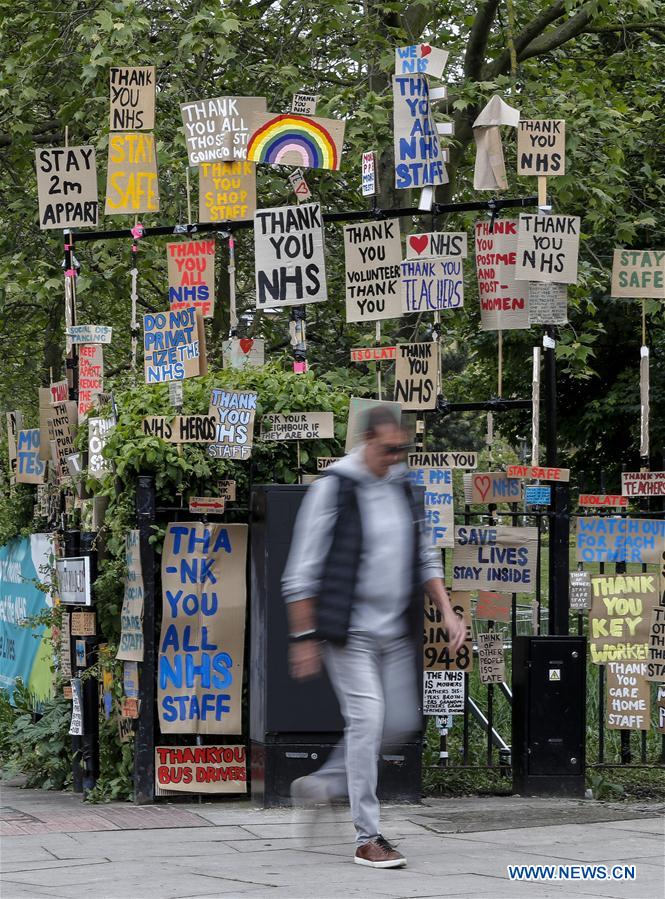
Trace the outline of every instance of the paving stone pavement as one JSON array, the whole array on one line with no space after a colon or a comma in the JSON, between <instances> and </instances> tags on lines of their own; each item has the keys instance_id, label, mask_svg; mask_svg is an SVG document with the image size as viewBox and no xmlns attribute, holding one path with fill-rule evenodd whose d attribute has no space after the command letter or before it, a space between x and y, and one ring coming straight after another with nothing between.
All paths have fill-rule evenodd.
<instances>
[{"instance_id":1,"label":"paving stone pavement","mask_svg":"<svg viewBox=\"0 0 665 899\"><path fill-rule=\"evenodd\" d=\"M327 812L302 843L288 810L263 810L247 802L196 803L135 807L128 804L83 805L79 796L22 789L3 783L0 800L0 862L2 899L201 899L243 897L250 899L349 899L370 897L428 899L518 899L522 897L570 899L662 899L665 895L664 805L502 797L429 800L420 805L384 806L384 833L408 858L407 869L375 870L353 865L353 831L346 808ZM510 882L507 875L508 864L554 865L625 864L637 866L636 880Z\"/></svg>"}]
</instances>

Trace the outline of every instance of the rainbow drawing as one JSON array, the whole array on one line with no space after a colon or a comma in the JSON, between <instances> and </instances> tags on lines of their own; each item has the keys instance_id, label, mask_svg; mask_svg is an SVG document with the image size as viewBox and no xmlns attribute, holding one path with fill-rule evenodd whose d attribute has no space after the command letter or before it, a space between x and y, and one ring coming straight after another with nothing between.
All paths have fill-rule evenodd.
<instances>
[{"instance_id":1,"label":"rainbow drawing","mask_svg":"<svg viewBox=\"0 0 665 899\"><path fill-rule=\"evenodd\" d=\"M338 120L291 114L256 114L253 120L254 129L247 144L247 159L256 163L292 165L311 168L339 169L345 123Z\"/></svg>"}]
</instances>

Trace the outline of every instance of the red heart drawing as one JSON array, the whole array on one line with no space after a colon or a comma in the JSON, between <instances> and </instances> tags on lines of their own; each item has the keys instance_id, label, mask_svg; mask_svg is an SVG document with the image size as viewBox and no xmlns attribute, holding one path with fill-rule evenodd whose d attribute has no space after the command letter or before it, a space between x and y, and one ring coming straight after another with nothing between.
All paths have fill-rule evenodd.
<instances>
[{"instance_id":1,"label":"red heart drawing","mask_svg":"<svg viewBox=\"0 0 665 899\"><path fill-rule=\"evenodd\" d=\"M486 475L479 475L474 478L474 487L480 494L483 501L484 501L490 489L491 483L491 478Z\"/></svg>"},{"instance_id":2,"label":"red heart drawing","mask_svg":"<svg viewBox=\"0 0 665 899\"><path fill-rule=\"evenodd\" d=\"M409 238L410 246L414 249L416 253L420 254L427 248L429 241L428 236L424 235L418 236L412 236Z\"/></svg>"},{"instance_id":3,"label":"red heart drawing","mask_svg":"<svg viewBox=\"0 0 665 899\"><path fill-rule=\"evenodd\" d=\"M430 45L425 44L421 44L421 57L425 57L431 53L432 49Z\"/></svg>"},{"instance_id":4,"label":"red heart drawing","mask_svg":"<svg viewBox=\"0 0 665 899\"><path fill-rule=\"evenodd\" d=\"M244 354L248 354L251 350L253 346L254 340L249 338L241 338L239 341L240 348Z\"/></svg>"}]
</instances>

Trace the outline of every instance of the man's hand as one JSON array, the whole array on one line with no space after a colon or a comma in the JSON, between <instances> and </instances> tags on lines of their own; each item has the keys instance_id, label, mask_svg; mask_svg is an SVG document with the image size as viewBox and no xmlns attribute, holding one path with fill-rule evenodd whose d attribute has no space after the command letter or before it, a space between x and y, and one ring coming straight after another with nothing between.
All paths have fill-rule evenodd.
<instances>
[{"instance_id":1,"label":"man's hand","mask_svg":"<svg viewBox=\"0 0 665 899\"><path fill-rule=\"evenodd\" d=\"M466 627L463 619L458 615L449 607L443 617L444 621L444 625L449 635L449 639L453 653L457 653L464 643L466 638Z\"/></svg>"},{"instance_id":2,"label":"man's hand","mask_svg":"<svg viewBox=\"0 0 665 899\"><path fill-rule=\"evenodd\" d=\"M322 667L321 650L321 646L319 640L311 639L290 643L289 648L289 661L291 677L297 680L305 680L313 678L319 675Z\"/></svg>"}]
</instances>

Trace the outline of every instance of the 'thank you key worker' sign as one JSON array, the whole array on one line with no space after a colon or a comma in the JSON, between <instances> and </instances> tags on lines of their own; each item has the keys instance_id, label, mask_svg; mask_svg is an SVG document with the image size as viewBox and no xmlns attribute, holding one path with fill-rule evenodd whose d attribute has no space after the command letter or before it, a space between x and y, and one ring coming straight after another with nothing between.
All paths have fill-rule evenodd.
<instances>
[{"instance_id":1,"label":"'thank you key worker' sign","mask_svg":"<svg viewBox=\"0 0 665 899\"><path fill-rule=\"evenodd\" d=\"M648 639L651 614L658 601L658 593L655 575L601 575L592 577L592 602L589 618L589 645L592 663L601 664L611 661L646 661L648 657Z\"/></svg>"},{"instance_id":2,"label":"'thank you key worker' sign","mask_svg":"<svg viewBox=\"0 0 665 899\"><path fill-rule=\"evenodd\" d=\"M517 528L501 526L485 527L457 526L455 530L455 546L453 552L453 590L503 590L506 585L511 585L511 592L531 593L535 591L535 579L537 548L537 528Z\"/></svg>"}]
</instances>

